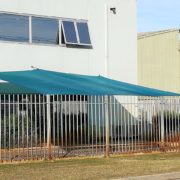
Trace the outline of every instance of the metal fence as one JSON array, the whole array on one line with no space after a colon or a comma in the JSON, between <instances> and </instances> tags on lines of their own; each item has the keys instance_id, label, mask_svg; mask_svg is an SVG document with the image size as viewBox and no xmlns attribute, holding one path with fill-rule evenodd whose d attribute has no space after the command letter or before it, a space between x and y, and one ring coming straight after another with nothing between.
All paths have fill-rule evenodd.
<instances>
[{"instance_id":1,"label":"metal fence","mask_svg":"<svg viewBox=\"0 0 180 180\"><path fill-rule=\"evenodd\" d=\"M57 158L73 156L81 156L106 155L117 153L132 153L141 152L164 151L176 151L180 150L180 97L143 97L121 96L102 96L54 95L50 96L38 95L0 95L0 161L9 161L51 158Z\"/></svg>"}]
</instances>

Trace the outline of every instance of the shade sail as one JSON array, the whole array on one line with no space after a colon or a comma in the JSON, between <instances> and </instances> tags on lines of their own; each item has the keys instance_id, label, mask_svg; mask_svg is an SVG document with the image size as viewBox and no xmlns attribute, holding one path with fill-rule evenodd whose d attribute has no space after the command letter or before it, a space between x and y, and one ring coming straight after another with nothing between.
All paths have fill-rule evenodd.
<instances>
[{"instance_id":1,"label":"shade sail","mask_svg":"<svg viewBox=\"0 0 180 180\"><path fill-rule=\"evenodd\" d=\"M19 87L22 88L28 89L28 93L48 94L71 95L120 95L141 96L179 96L180 94L169 92L159 90L131 84L110 79L106 78L102 76L92 76L73 74L57 72L50 71L38 69L36 70L20 71L4 72L0 72L0 79L1 79Z\"/></svg>"},{"instance_id":2,"label":"shade sail","mask_svg":"<svg viewBox=\"0 0 180 180\"><path fill-rule=\"evenodd\" d=\"M9 83L2 82L4 83L0 83L0 94L32 94L32 90L31 89L27 89L27 88L19 86Z\"/></svg>"}]
</instances>

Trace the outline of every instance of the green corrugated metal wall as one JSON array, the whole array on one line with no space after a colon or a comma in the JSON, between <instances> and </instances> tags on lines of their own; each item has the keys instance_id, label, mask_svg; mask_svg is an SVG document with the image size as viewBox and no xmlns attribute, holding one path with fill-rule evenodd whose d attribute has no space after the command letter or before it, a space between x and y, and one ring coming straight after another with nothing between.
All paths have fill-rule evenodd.
<instances>
[{"instance_id":1,"label":"green corrugated metal wall","mask_svg":"<svg viewBox=\"0 0 180 180\"><path fill-rule=\"evenodd\" d=\"M180 31L177 30L164 33L160 33L156 35L150 36L148 36L144 38L138 38L138 83L145 86L159 89L163 90L176 92L180 92L180 66L179 43L179 32Z\"/></svg>"}]
</instances>

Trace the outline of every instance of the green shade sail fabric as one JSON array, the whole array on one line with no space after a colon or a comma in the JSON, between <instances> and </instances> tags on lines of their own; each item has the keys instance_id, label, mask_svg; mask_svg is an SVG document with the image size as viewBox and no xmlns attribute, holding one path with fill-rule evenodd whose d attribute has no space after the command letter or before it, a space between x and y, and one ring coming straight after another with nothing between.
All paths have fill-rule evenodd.
<instances>
[{"instance_id":1,"label":"green shade sail fabric","mask_svg":"<svg viewBox=\"0 0 180 180\"><path fill-rule=\"evenodd\" d=\"M31 94L32 92L33 91L28 89L24 87L23 87L8 83L4 82L2 83L0 83L0 94Z\"/></svg>"},{"instance_id":2,"label":"green shade sail fabric","mask_svg":"<svg viewBox=\"0 0 180 180\"><path fill-rule=\"evenodd\" d=\"M73 74L57 72L50 71L38 69L34 70L20 71L4 72L0 72L0 79L8 82L16 87L20 88L20 93L22 93L24 88L24 93L28 94L31 93L43 94L47 94L54 95L52 94L65 95L113 95L146 96L179 96L180 94L176 93L163 91L159 90L131 84L110 79L106 78L102 76L92 76ZM12 94L17 93L17 91L13 92L12 88Z\"/></svg>"}]
</instances>

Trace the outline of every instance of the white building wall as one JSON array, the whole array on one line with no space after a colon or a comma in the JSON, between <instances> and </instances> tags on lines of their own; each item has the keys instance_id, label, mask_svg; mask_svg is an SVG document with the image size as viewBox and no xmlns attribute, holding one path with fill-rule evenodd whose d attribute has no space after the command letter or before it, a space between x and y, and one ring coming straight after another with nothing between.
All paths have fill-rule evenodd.
<instances>
[{"instance_id":1,"label":"white building wall","mask_svg":"<svg viewBox=\"0 0 180 180\"><path fill-rule=\"evenodd\" d=\"M108 14L108 47L109 51L108 66L108 73L111 78L132 83L137 83L137 58L136 51L137 53L136 41L137 37L136 26L136 0L50 0L0 0L0 11L48 16L52 16L66 18L84 19L88 20L91 39L93 48L92 49L70 48L58 46L29 44L6 42L0 42L0 71L24 70L29 69L32 65L39 68L58 71L75 73L97 75L99 74L106 75L105 50L105 29L106 25L105 10L105 3L110 7L116 7L117 11L117 14L113 14L109 9Z\"/></svg>"}]
</instances>

